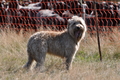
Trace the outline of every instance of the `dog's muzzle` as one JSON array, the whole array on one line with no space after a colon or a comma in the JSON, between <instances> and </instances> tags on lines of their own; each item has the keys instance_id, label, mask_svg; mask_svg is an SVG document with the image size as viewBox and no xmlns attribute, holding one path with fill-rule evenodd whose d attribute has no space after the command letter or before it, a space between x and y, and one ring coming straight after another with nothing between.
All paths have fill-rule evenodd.
<instances>
[{"instance_id":1,"label":"dog's muzzle","mask_svg":"<svg viewBox=\"0 0 120 80\"><path fill-rule=\"evenodd\" d=\"M76 27L74 31L74 34L77 39L80 38L81 38L81 37L83 33L83 28L81 27Z\"/></svg>"}]
</instances>

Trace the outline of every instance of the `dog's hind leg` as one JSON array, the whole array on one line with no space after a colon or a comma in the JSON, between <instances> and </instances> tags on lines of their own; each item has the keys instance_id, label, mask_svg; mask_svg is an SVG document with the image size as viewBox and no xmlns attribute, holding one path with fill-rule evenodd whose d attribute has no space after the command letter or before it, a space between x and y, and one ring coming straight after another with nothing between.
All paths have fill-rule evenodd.
<instances>
[{"instance_id":1,"label":"dog's hind leg","mask_svg":"<svg viewBox=\"0 0 120 80\"><path fill-rule=\"evenodd\" d=\"M23 67L23 68L28 69L29 69L33 61L33 60L32 56L28 55L28 61Z\"/></svg>"},{"instance_id":2,"label":"dog's hind leg","mask_svg":"<svg viewBox=\"0 0 120 80\"><path fill-rule=\"evenodd\" d=\"M42 68L44 64L47 51L47 48L44 48L42 45L41 49L39 48L40 49L36 52L37 56L35 56L35 61L37 62L35 68L35 70L39 70L38 71Z\"/></svg>"}]
</instances>

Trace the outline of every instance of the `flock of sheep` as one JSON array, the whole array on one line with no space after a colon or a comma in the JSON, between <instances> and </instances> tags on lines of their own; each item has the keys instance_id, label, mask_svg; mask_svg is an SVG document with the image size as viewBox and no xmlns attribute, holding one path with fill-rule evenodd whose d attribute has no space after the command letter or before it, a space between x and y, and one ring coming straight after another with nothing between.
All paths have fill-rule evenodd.
<instances>
[{"instance_id":1,"label":"flock of sheep","mask_svg":"<svg viewBox=\"0 0 120 80\"><path fill-rule=\"evenodd\" d=\"M50 29L57 30L61 30L65 29L67 24L67 20L73 16L74 15L76 15L84 18L86 23L88 27L88 30L91 31L95 30L95 21L96 23L95 17L95 13L94 4L96 4L98 19L98 23L100 27L100 30L105 31L108 26L110 31L113 25L114 26L119 26L120 24L120 2L112 3L114 2L106 2L100 1L102 2L87 1L83 1L83 4L80 3L79 0L44 0L40 0L37 2L33 2L29 0L28 1L8 0L3 0L1 1L0 2L0 28L8 28L8 27L12 29L22 29L27 30L32 29L36 31L41 27L45 28L49 27Z\"/></svg>"}]
</instances>

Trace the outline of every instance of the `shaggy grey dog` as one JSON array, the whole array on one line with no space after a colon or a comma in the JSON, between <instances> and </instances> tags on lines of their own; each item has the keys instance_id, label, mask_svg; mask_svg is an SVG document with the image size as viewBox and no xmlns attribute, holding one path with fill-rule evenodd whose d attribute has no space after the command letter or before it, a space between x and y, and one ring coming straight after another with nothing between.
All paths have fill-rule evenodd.
<instances>
[{"instance_id":1,"label":"shaggy grey dog","mask_svg":"<svg viewBox=\"0 0 120 80\"><path fill-rule=\"evenodd\" d=\"M46 53L52 54L66 59L66 69L69 70L74 57L75 57L75 55L79 47L79 44L84 37L85 35L86 29L86 25L84 21L81 17L75 16L72 17L72 18L68 20L68 28L65 30L61 32L49 31L43 31L37 32L31 36L28 42L27 47L28 57L28 61L24 67L25 68L29 69L34 59L37 63L35 69L40 69L44 62L45 61Z\"/></svg>"}]
</instances>

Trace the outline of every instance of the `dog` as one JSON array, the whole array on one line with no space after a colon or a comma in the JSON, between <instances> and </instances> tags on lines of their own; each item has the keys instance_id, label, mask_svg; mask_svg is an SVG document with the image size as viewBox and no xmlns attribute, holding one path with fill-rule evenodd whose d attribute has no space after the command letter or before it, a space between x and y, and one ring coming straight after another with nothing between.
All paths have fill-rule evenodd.
<instances>
[{"instance_id":1,"label":"dog","mask_svg":"<svg viewBox=\"0 0 120 80\"><path fill-rule=\"evenodd\" d=\"M66 69L69 70L71 68L72 64L72 62L79 47L79 42L80 44L81 40L85 37L86 29L87 31L85 22L81 17L75 16L72 17L72 18L68 20L67 29L66 29L63 31L55 32L57 31L42 31L34 33L30 38L27 45L28 58L28 62L24 65L24 69L25 68L29 69L31 65L34 60L37 62L35 68L36 69L41 69L41 66L43 66L45 60L46 54L46 53L58 56L62 58L65 58L66 59L65 63L66 65Z\"/></svg>"}]
</instances>

